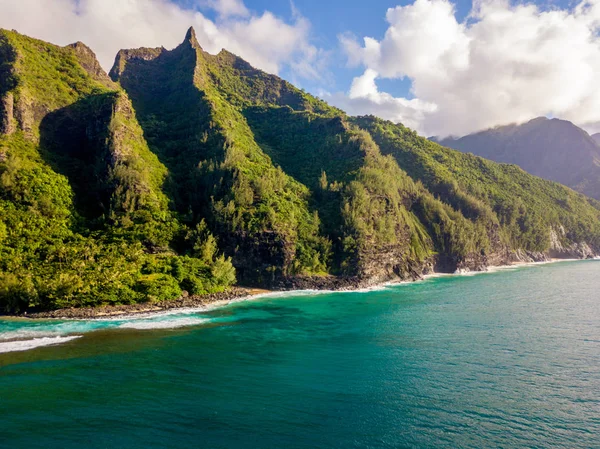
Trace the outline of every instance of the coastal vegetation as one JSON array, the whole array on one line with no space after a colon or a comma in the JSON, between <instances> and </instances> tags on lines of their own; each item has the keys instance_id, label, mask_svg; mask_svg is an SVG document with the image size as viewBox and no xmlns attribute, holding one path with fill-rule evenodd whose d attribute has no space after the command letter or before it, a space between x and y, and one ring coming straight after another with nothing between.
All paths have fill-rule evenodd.
<instances>
[{"instance_id":1,"label":"coastal vegetation","mask_svg":"<svg viewBox=\"0 0 600 449\"><path fill-rule=\"evenodd\" d=\"M9 31L0 31L0 312L159 301L222 291L239 282L247 285L321 287L337 279L365 282L415 278L430 270L480 269L521 256L572 255L583 258L600 251L600 204L559 184L537 178L512 165L500 164L438 146L403 126L371 117L351 117L275 76L264 73L225 50L214 56L203 51L191 28L182 44L173 50L143 48L119 52L109 77L103 72L90 49L80 43L62 48Z\"/></svg>"}]
</instances>

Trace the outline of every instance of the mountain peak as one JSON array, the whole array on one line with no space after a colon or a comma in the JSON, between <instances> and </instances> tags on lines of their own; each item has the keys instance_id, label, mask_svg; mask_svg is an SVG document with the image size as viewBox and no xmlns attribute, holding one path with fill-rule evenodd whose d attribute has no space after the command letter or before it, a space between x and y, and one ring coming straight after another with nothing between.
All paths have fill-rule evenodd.
<instances>
[{"instance_id":1,"label":"mountain peak","mask_svg":"<svg viewBox=\"0 0 600 449\"><path fill-rule=\"evenodd\" d=\"M96 80L108 87L114 87L111 80L99 63L95 54L89 47L81 42L79 41L68 45L65 47L72 49L82 67Z\"/></svg>"},{"instance_id":2,"label":"mountain peak","mask_svg":"<svg viewBox=\"0 0 600 449\"><path fill-rule=\"evenodd\" d=\"M197 49L201 49L201 47L197 39L195 30L192 25L188 30L185 37L184 43L187 43L186 42L190 44L192 48Z\"/></svg>"},{"instance_id":3,"label":"mountain peak","mask_svg":"<svg viewBox=\"0 0 600 449\"><path fill-rule=\"evenodd\" d=\"M531 174L564 184L589 196L600 199L600 181L598 167L595 162L600 160L600 149L597 138L592 137L584 130L567 120L557 118L537 117L525 123L502 126L465 136L457 140L445 139L442 145L499 162L517 165Z\"/></svg>"},{"instance_id":4,"label":"mountain peak","mask_svg":"<svg viewBox=\"0 0 600 449\"><path fill-rule=\"evenodd\" d=\"M527 122L525 123L532 124L544 123L550 120L548 117L544 116L541 116L534 118Z\"/></svg>"}]
</instances>

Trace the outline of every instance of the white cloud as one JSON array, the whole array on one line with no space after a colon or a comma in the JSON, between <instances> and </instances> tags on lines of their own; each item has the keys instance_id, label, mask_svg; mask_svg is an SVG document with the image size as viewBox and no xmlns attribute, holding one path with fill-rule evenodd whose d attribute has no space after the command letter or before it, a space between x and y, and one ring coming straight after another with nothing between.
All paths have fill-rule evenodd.
<instances>
[{"instance_id":1,"label":"white cloud","mask_svg":"<svg viewBox=\"0 0 600 449\"><path fill-rule=\"evenodd\" d=\"M397 122L401 122L406 126L420 131L421 123L427 114L435 111L437 107L435 104L427 103L417 99L394 98L392 95L379 91L375 81L378 75L373 69L367 69L363 75L354 79L348 95L342 93L332 94L323 93L321 97L334 104L352 115L362 115L373 114Z\"/></svg>"},{"instance_id":2,"label":"white cloud","mask_svg":"<svg viewBox=\"0 0 600 449\"><path fill-rule=\"evenodd\" d=\"M386 16L389 26L383 39L364 38L362 44L348 36L341 36L340 40L348 55L349 65L363 65L367 70L363 76L356 79L347 97L336 96L338 102L355 112L371 113L410 125L428 135L464 134L500 124L525 121L539 115L554 115L594 129L600 121L600 93L595 80L600 71L600 0L592 0L581 3L571 10L552 9L544 11L531 4L510 5L504 0L480 0L475 3L468 21L460 23L456 20L453 6L448 0L417 0L412 4L388 9ZM410 78L414 100L393 97L377 90L376 77L393 79Z\"/></svg>"},{"instance_id":3,"label":"white cloud","mask_svg":"<svg viewBox=\"0 0 600 449\"><path fill-rule=\"evenodd\" d=\"M225 17L234 16L246 16L251 15L242 0L206 0L206 5L211 8L215 10L220 15Z\"/></svg>"},{"instance_id":4,"label":"white cloud","mask_svg":"<svg viewBox=\"0 0 600 449\"><path fill-rule=\"evenodd\" d=\"M296 14L293 23L288 23L268 12L259 15L250 13L241 0L210 0L210 5L221 15L217 22L212 21L195 9L183 7L170 0L45 0L41 6L39 0L0 0L0 27L16 30L24 34L61 45L82 41L95 51L101 64L107 71L112 66L116 54L121 48L160 47L173 48L181 42L189 26L194 26L199 42L207 52L216 53L224 48L242 57L255 66L272 73L277 73L285 66L304 68L303 76L318 76L318 72L310 69L319 64L320 51L309 42L310 25L307 20ZM194 1L187 4L203 4Z\"/></svg>"}]
</instances>

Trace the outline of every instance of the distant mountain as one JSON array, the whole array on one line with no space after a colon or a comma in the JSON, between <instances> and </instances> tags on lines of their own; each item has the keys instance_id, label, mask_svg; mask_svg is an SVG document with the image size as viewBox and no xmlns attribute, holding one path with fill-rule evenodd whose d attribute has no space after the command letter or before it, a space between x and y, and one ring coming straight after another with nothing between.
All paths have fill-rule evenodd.
<instances>
[{"instance_id":1,"label":"distant mountain","mask_svg":"<svg viewBox=\"0 0 600 449\"><path fill-rule=\"evenodd\" d=\"M600 203L557 183L531 176L516 166L500 164L445 148L422 138L404 126L372 117L351 117L276 76L260 71L225 49L215 56L203 51L192 28L176 49L144 48L119 51L109 77L100 67L91 49L80 43L63 48L9 31L0 30L0 312L109 304L151 302L226 290L235 282L279 288L331 288L366 285L393 279L414 279L430 271L479 270L517 260L543 260L548 257L589 257L600 253Z\"/></svg>"},{"instance_id":2,"label":"distant mountain","mask_svg":"<svg viewBox=\"0 0 600 449\"><path fill-rule=\"evenodd\" d=\"M512 125L497 127L460 138L449 138L436 141L442 145L489 159L498 162L516 164L531 174L561 183L596 199L600 199L600 133L592 136L569 121L540 117L521 125Z\"/></svg>"}]
</instances>

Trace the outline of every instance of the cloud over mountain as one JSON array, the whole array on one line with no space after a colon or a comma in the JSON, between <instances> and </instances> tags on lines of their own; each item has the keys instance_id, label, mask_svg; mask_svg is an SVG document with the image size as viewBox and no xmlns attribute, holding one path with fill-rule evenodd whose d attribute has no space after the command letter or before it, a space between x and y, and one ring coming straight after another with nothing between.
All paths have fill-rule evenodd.
<instances>
[{"instance_id":1,"label":"cloud over mountain","mask_svg":"<svg viewBox=\"0 0 600 449\"><path fill-rule=\"evenodd\" d=\"M387 9L388 28L381 41L367 36L360 42L348 34L339 37L351 65L365 67L365 74L354 81L359 84L366 79L372 80L370 87L358 95L352 91L345 99L335 95L331 100L354 112L362 111L409 124L417 122L416 127L425 134L462 134L504 123L522 122L539 115L553 115L573 121L590 129L597 129L600 122L600 92L595 83L596 74L600 73L600 0L583 1L571 9L555 9L543 10L532 4L511 5L504 0L482 0L475 2L468 18L462 22L457 21L453 4L446 0L416 0L413 4ZM413 99L395 98L377 89L376 79L400 79L406 77L411 80Z\"/></svg>"},{"instance_id":2,"label":"cloud over mountain","mask_svg":"<svg viewBox=\"0 0 600 449\"><path fill-rule=\"evenodd\" d=\"M287 22L268 11L258 14L250 12L242 0L192 0L178 4L170 0L45 0L42 6L38 0L0 0L0 27L11 29L62 45L82 40L94 49L103 67L109 70L119 49L146 46L164 46L170 49L178 44L183 30L193 25L204 49L214 54L224 48L241 56L257 67L272 73L277 73L285 66L290 66L302 77L318 77L318 71L314 68L318 63L320 51L309 42L310 23L295 11L293 22ZM219 17L215 22L199 11L200 7L214 9Z\"/></svg>"}]
</instances>

